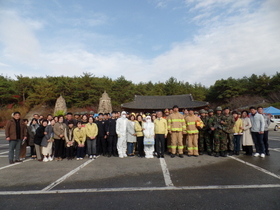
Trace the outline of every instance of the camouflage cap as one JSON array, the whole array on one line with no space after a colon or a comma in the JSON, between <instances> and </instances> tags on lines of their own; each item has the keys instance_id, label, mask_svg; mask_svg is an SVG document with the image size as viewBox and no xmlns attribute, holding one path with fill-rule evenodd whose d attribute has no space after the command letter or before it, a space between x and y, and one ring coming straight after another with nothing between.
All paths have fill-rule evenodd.
<instances>
[{"instance_id":1,"label":"camouflage cap","mask_svg":"<svg viewBox=\"0 0 280 210\"><path fill-rule=\"evenodd\" d=\"M199 112L200 114L205 113L205 110L203 109L202 108Z\"/></svg>"},{"instance_id":2,"label":"camouflage cap","mask_svg":"<svg viewBox=\"0 0 280 210\"><path fill-rule=\"evenodd\" d=\"M216 111L222 111L222 107L220 106L219 105L216 109Z\"/></svg>"},{"instance_id":3,"label":"camouflage cap","mask_svg":"<svg viewBox=\"0 0 280 210\"><path fill-rule=\"evenodd\" d=\"M194 111L194 114L199 114L199 112L198 111Z\"/></svg>"},{"instance_id":4,"label":"camouflage cap","mask_svg":"<svg viewBox=\"0 0 280 210\"><path fill-rule=\"evenodd\" d=\"M92 111L90 111L89 114L93 115L95 113Z\"/></svg>"},{"instance_id":5,"label":"camouflage cap","mask_svg":"<svg viewBox=\"0 0 280 210\"><path fill-rule=\"evenodd\" d=\"M215 111L213 109L209 109L208 112L208 113L213 112Z\"/></svg>"}]
</instances>

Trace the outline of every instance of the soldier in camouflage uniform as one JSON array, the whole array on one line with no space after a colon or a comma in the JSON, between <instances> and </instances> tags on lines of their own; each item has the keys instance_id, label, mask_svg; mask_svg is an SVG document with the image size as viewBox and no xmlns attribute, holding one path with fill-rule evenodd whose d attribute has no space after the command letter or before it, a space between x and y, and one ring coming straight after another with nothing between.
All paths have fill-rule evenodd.
<instances>
[{"instance_id":1,"label":"soldier in camouflage uniform","mask_svg":"<svg viewBox=\"0 0 280 210\"><path fill-rule=\"evenodd\" d=\"M203 155L205 149L204 148L205 144L206 146L207 152L211 157L212 153L212 152L209 135L208 130L209 132L208 121L208 117L206 117L206 113L209 113L203 109L201 110L200 111L201 119L204 125L204 127L199 130L199 155Z\"/></svg>"},{"instance_id":2,"label":"soldier in camouflage uniform","mask_svg":"<svg viewBox=\"0 0 280 210\"><path fill-rule=\"evenodd\" d=\"M215 157L219 157L221 155L222 157L226 157L226 155L225 153L227 149L226 134L223 130L223 127L222 122L224 122L223 116L222 113L222 109L219 105L216 109L216 113L213 124L211 128L212 131L214 131L214 145Z\"/></svg>"},{"instance_id":3,"label":"soldier in camouflage uniform","mask_svg":"<svg viewBox=\"0 0 280 210\"><path fill-rule=\"evenodd\" d=\"M211 149L212 152L213 150L213 149L214 141L213 143L214 137L214 131L211 130L211 127L214 127L214 120L215 118L213 109L209 109L208 112L208 118L207 123L209 136L209 140Z\"/></svg>"},{"instance_id":4,"label":"soldier in camouflage uniform","mask_svg":"<svg viewBox=\"0 0 280 210\"><path fill-rule=\"evenodd\" d=\"M226 134L227 148L228 152L229 150L229 155L231 156L233 155L234 147L233 138L234 138L233 134L234 134L233 128L235 123L235 121L233 117L230 113L230 110L227 106L224 110L224 115L222 125L223 123L223 129Z\"/></svg>"}]
</instances>

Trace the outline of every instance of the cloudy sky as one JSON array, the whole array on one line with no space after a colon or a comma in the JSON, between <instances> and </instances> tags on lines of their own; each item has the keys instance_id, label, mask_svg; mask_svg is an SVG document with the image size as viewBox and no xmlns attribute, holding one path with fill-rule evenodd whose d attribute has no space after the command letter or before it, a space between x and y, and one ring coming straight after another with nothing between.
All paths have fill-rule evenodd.
<instances>
[{"instance_id":1,"label":"cloudy sky","mask_svg":"<svg viewBox=\"0 0 280 210\"><path fill-rule=\"evenodd\" d=\"M231 77L238 78L255 74L261 74L274 75L280 68L280 0L132 0L11 0L0 0L0 74L14 78L14 75L35 76L61 76L78 76L85 72L90 72L99 77L106 76L115 79L122 75L135 83L142 82L164 82L172 76L179 80L191 83L201 83L207 86L213 84L216 80Z\"/></svg>"}]
</instances>

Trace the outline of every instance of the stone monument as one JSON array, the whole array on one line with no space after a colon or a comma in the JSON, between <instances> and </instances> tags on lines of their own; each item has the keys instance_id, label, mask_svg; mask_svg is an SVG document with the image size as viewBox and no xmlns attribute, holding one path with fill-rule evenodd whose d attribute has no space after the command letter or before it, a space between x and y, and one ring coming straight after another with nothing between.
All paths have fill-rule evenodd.
<instances>
[{"instance_id":1,"label":"stone monument","mask_svg":"<svg viewBox=\"0 0 280 210\"><path fill-rule=\"evenodd\" d=\"M54 115L58 114L57 113L61 114L65 114L67 112L67 108L65 100L61 95L59 98L57 98L54 110Z\"/></svg>"},{"instance_id":2,"label":"stone monument","mask_svg":"<svg viewBox=\"0 0 280 210\"><path fill-rule=\"evenodd\" d=\"M98 113L110 113L112 112L112 108L111 99L106 92L105 90L104 93L103 93L101 98L100 98L98 110Z\"/></svg>"}]
</instances>

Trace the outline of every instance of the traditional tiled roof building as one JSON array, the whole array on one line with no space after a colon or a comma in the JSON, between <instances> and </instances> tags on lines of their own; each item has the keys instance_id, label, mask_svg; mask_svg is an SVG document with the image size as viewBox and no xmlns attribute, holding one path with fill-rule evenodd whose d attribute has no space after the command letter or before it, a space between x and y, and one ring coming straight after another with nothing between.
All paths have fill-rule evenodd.
<instances>
[{"instance_id":1,"label":"traditional tiled roof building","mask_svg":"<svg viewBox=\"0 0 280 210\"><path fill-rule=\"evenodd\" d=\"M135 95L134 101L122 104L121 103L121 108L126 111L131 112L153 112L159 110L163 110L167 108L171 109L174 105L178 105L181 111L184 108L192 108L196 110L202 109L208 107L209 103L207 102L198 101L194 100L191 94L185 94L184 95L180 95L158 96L145 96Z\"/></svg>"}]
</instances>

